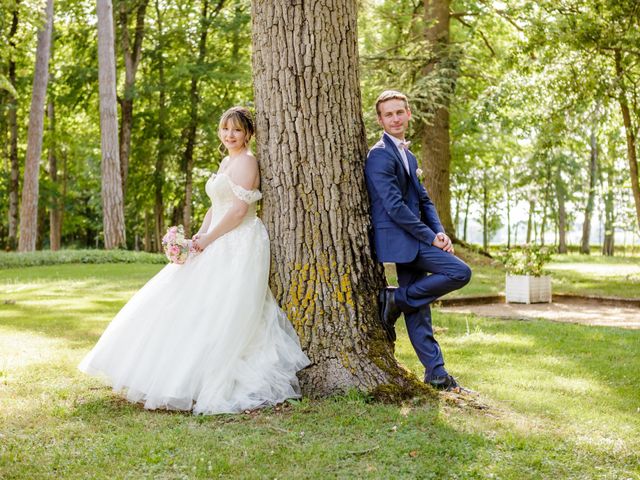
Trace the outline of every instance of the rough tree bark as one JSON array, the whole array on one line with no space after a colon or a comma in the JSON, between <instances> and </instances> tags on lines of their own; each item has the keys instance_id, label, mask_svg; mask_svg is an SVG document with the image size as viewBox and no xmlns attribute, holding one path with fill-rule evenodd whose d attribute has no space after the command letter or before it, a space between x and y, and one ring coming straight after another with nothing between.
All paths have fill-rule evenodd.
<instances>
[{"instance_id":1,"label":"rough tree bark","mask_svg":"<svg viewBox=\"0 0 640 480\"><path fill-rule=\"evenodd\" d=\"M114 43L113 13L111 0L97 0L98 32L99 85L100 97L100 118L102 162L101 166L102 176L102 197L104 238L105 248L110 249L126 246L122 184L120 169L118 141L118 129Z\"/></svg>"},{"instance_id":2,"label":"rough tree bark","mask_svg":"<svg viewBox=\"0 0 640 480\"><path fill-rule=\"evenodd\" d=\"M623 123L625 128L627 148L627 157L629 165L632 191L636 209L636 215L638 227L640 230L640 188L637 156L636 143L636 135L631 116L628 102L623 81L624 77L624 70L622 64L621 52L618 48L615 52L615 62L616 74L620 82L619 95L618 99L623 119Z\"/></svg>"},{"instance_id":3,"label":"rough tree bark","mask_svg":"<svg viewBox=\"0 0 640 480\"><path fill-rule=\"evenodd\" d=\"M124 59L125 70L124 93L121 101L120 150L120 165L123 197L125 197L130 155L133 120L133 106L135 94L135 79L141 56L142 44L145 32L144 23L147 5L149 0L141 0L136 6L136 20L133 46L131 46L129 35L129 6L127 1L120 0L119 11L119 16L121 32L121 43Z\"/></svg>"},{"instance_id":4,"label":"rough tree bark","mask_svg":"<svg viewBox=\"0 0 640 480\"><path fill-rule=\"evenodd\" d=\"M590 139L590 153L589 176L589 190L587 202L585 209L582 235L580 252L583 254L590 254L590 243L591 217L593 212L595 200L598 156L598 149L597 140L594 127L591 132Z\"/></svg>"},{"instance_id":5,"label":"rough tree bark","mask_svg":"<svg viewBox=\"0 0 640 480\"><path fill-rule=\"evenodd\" d=\"M299 334L303 348L313 363L301 373L303 391L309 396L322 396L355 388L380 394L398 395L419 389L419 382L396 363L392 349L377 322L376 292L385 284L383 270L370 255L368 201L363 172L367 147L361 111L358 65L356 0L318 0L314 2L294 2L276 0L269 2L253 1L253 69L255 92L257 136L264 199L262 214L272 242L272 290Z\"/></svg>"},{"instance_id":6,"label":"rough tree bark","mask_svg":"<svg viewBox=\"0 0 640 480\"><path fill-rule=\"evenodd\" d=\"M53 19L53 0L47 0L45 8L45 22L38 33L35 68L27 138L27 146L24 171L22 198L20 213L20 232L18 250L22 252L35 250L37 235L38 205L39 189L39 171L42 148L46 94L48 79L48 69Z\"/></svg>"},{"instance_id":7,"label":"rough tree bark","mask_svg":"<svg viewBox=\"0 0 640 480\"><path fill-rule=\"evenodd\" d=\"M17 249L18 227L19 195L19 177L18 144L17 99L15 95L16 79L16 63L14 59L15 49L16 45L15 40L19 19L18 14L18 2L16 2L12 16L12 21L8 39L11 51L10 55L8 73L10 83L14 91L9 93L8 107L9 147L10 175L8 188L9 194L8 230L8 246L11 251Z\"/></svg>"},{"instance_id":8,"label":"rough tree bark","mask_svg":"<svg viewBox=\"0 0 640 480\"><path fill-rule=\"evenodd\" d=\"M441 83L445 95L438 100L442 105L435 112L432 122L428 124L423 123L418 127L422 141L422 164L425 171L425 180L429 194L437 209L440 219L445 230L450 236L455 237L455 229L452 221L451 212L450 167L451 160L450 147L449 112L449 95L453 93L455 86L455 79L442 79ZM425 20L428 25L425 32L426 39L433 49L432 55L433 59L425 69L424 75L438 75L438 70L449 61L450 0L424 0Z\"/></svg>"}]
</instances>

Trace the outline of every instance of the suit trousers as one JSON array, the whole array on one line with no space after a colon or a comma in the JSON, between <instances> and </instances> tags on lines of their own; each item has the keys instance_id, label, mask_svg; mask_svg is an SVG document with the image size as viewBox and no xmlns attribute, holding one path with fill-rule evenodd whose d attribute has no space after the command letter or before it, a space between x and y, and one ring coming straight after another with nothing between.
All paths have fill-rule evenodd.
<instances>
[{"instance_id":1,"label":"suit trousers","mask_svg":"<svg viewBox=\"0 0 640 480\"><path fill-rule=\"evenodd\" d=\"M447 374L441 349L433 333L430 304L438 298L467 284L471 278L471 269L461 260L452 254L434 246L420 243L418 254L414 260L408 263L396 263L399 287L395 292L395 302L404 314L409 338L418 357L425 368L425 381Z\"/></svg>"}]
</instances>

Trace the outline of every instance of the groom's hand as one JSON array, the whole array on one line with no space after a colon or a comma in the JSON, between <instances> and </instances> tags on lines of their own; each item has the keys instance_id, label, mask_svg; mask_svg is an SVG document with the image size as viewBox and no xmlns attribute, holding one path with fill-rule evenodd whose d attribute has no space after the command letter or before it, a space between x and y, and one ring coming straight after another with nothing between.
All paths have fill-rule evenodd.
<instances>
[{"instance_id":1,"label":"groom's hand","mask_svg":"<svg viewBox=\"0 0 640 480\"><path fill-rule=\"evenodd\" d=\"M445 251L453 254L454 250L452 242L450 238L443 232L438 232L433 242L433 245Z\"/></svg>"}]
</instances>

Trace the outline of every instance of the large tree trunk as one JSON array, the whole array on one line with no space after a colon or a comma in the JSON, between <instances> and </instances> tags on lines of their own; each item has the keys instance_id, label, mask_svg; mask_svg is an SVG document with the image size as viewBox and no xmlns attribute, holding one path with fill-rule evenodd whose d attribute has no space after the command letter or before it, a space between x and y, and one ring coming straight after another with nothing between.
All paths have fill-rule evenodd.
<instances>
[{"instance_id":1,"label":"large tree trunk","mask_svg":"<svg viewBox=\"0 0 640 480\"><path fill-rule=\"evenodd\" d=\"M102 197L104 238L105 248L110 249L126 246L125 233L123 196L119 157L117 105L116 92L116 72L115 63L113 17L111 0L97 0L98 32L99 83L100 97L100 117L102 161L101 169L102 173Z\"/></svg>"},{"instance_id":2,"label":"large tree trunk","mask_svg":"<svg viewBox=\"0 0 640 480\"><path fill-rule=\"evenodd\" d=\"M620 82L619 103L623 119L623 123L625 128L627 148L627 157L629 165L632 191L636 209L636 216L639 230L640 228L640 188L637 155L635 130L632 121L623 81L624 70L623 72L621 53L619 49L615 51L615 66L617 76Z\"/></svg>"},{"instance_id":3,"label":"large tree trunk","mask_svg":"<svg viewBox=\"0 0 640 480\"><path fill-rule=\"evenodd\" d=\"M28 131L21 207L20 212L20 233L18 249L22 252L33 251L36 245L37 233L39 185L39 171L42 148L46 94L48 79L48 69L53 19L53 0L47 0L45 8L45 23L38 33L35 68Z\"/></svg>"},{"instance_id":4,"label":"large tree trunk","mask_svg":"<svg viewBox=\"0 0 640 480\"><path fill-rule=\"evenodd\" d=\"M396 363L391 346L377 322L376 292L385 285L383 268L371 258L368 231L370 223L363 171L367 146L362 117L358 70L357 27L357 0L318 0L314 2L275 1L253 3L253 60L257 134L264 198L262 214L272 241L272 290L299 334L302 345L313 363L301 373L303 391L310 396L322 396L355 388L366 391L397 394L414 390L419 383Z\"/></svg>"},{"instance_id":5,"label":"large tree trunk","mask_svg":"<svg viewBox=\"0 0 640 480\"><path fill-rule=\"evenodd\" d=\"M141 51L144 34L144 23L146 10L149 0L141 0L136 7L136 20L133 46L131 46L129 36L129 6L127 1L120 0L120 11L121 43L124 57L125 73L124 93L121 103L122 117L120 135L120 162L123 198L125 195L128 172L133 122L133 106L135 94L135 78L141 56Z\"/></svg>"},{"instance_id":6,"label":"large tree trunk","mask_svg":"<svg viewBox=\"0 0 640 480\"><path fill-rule=\"evenodd\" d=\"M590 242L591 220L595 201L598 152L597 140L594 127L591 132L590 139L590 155L589 178L589 189L587 203L585 209L582 235L580 251L583 254L590 254Z\"/></svg>"},{"instance_id":7,"label":"large tree trunk","mask_svg":"<svg viewBox=\"0 0 640 480\"><path fill-rule=\"evenodd\" d=\"M15 95L16 79L16 63L12 53L9 62L9 81L14 91L9 93L8 108L9 148L10 171L8 188L9 194L8 230L8 246L10 250L15 250L17 246L19 199L19 173L18 150L18 144L17 99ZM16 2L13 13L11 27L8 40L13 53L16 45L14 37L17 31L18 23L18 2Z\"/></svg>"},{"instance_id":8,"label":"large tree trunk","mask_svg":"<svg viewBox=\"0 0 640 480\"><path fill-rule=\"evenodd\" d=\"M451 79L439 72L443 65L450 63L449 52L450 0L424 0L425 21L428 26L425 32L426 39L432 48L432 60L425 69L424 75L436 75L441 77L439 82L444 93L438 100L441 106L435 110L431 123L422 123L418 128L421 133L422 145L422 160L428 192L435 205L444 228L450 236L455 237L455 230L451 215L450 166L451 162L449 120L449 99L455 87L455 79Z\"/></svg>"},{"instance_id":9,"label":"large tree trunk","mask_svg":"<svg viewBox=\"0 0 640 480\"><path fill-rule=\"evenodd\" d=\"M158 56L158 83L159 95L158 100L157 153L154 174L154 227L155 251L162 251L162 240L164 233L164 202L163 195L165 158L167 149L166 140L166 101L164 67L164 58L161 52ZM155 5L157 20L157 51L164 52L163 22L162 15L158 0L155 0Z\"/></svg>"}]
</instances>

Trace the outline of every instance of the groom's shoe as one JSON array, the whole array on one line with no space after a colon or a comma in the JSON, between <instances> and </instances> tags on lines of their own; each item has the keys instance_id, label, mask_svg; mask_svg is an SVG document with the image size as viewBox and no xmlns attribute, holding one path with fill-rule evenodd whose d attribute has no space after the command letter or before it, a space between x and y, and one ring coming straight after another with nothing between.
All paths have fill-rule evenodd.
<instances>
[{"instance_id":1,"label":"groom's shoe","mask_svg":"<svg viewBox=\"0 0 640 480\"><path fill-rule=\"evenodd\" d=\"M394 296L396 288L388 287L381 290L379 294L379 319L390 341L395 342L396 338L395 323L401 314L400 308L396 305Z\"/></svg>"}]
</instances>

